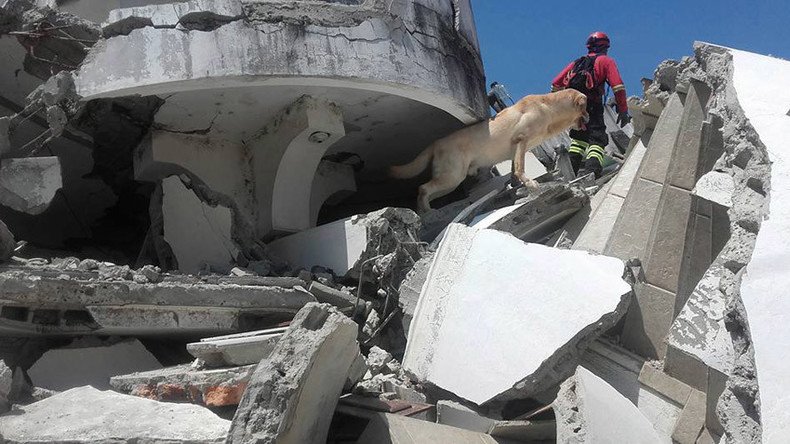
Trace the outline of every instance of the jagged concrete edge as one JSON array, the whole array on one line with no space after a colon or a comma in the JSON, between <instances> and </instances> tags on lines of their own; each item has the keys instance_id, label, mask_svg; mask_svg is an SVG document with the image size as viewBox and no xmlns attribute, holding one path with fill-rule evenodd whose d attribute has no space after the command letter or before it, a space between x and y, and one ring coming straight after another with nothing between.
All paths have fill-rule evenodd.
<instances>
[{"instance_id":1,"label":"jagged concrete edge","mask_svg":"<svg viewBox=\"0 0 790 444\"><path fill-rule=\"evenodd\" d=\"M716 413L729 440L733 442L760 442L762 429L759 420L759 398L753 348L749 331L747 314L740 296L740 286L745 266L751 258L759 229L752 234L739 225L743 216L754 215L754 205L744 192L749 177L764 177L766 196L757 218L758 225L768 212L770 184L770 164L767 151L759 136L746 117L738 101L737 92L734 88L732 57L728 49L701 42L694 42L696 60L705 72L714 87L713 93L718 100L708 112L719 116L723 119L722 134L726 154L733 155L734 162L740 154L747 151L760 157L752 156L741 172L733 169L732 173L736 188L733 194L733 204L728 213L730 221L730 237L716 260L725 266L720 285L728 299L725 314L725 325L732 339L735 353L735 366L730 374L724 391L718 400ZM715 65L718 61L713 56L724 57L726 64L717 71Z\"/></svg>"},{"instance_id":2,"label":"jagged concrete edge","mask_svg":"<svg viewBox=\"0 0 790 444\"><path fill-rule=\"evenodd\" d=\"M591 343L614 326L626 313L634 295L633 290L622 295L617 305L613 311L605 314L596 321L581 330L543 362L533 374L519 381L510 389L484 403L483 406L495 406L511 400L521 399L542 393L572 376L576 368L581 363L581 354L585 352Z\"/></svg>"}]
</instances>

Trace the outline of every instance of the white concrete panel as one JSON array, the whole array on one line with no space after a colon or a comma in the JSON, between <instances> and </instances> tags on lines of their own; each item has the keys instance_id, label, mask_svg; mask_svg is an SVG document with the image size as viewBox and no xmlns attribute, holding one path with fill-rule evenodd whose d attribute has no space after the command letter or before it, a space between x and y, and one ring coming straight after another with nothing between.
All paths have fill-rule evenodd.
<instances>
[{"instance_id":1,"label":"white concrete panel","mask_svg":"<svg viewBox=\"0 0 790 444\"><path fill-rule=\"evenodd\" d=\"M790 286L790 249L787 242L790 231L790 146L787 141L790 130L790 119L787 115L790 104L790 88L785 87L790 76L790 61L735 50L731 50L734 66L733 81L741 107L767 149L771 163L770 204L770 217L763 221L751 260L747 266L740 293L746 309L754 350L759 388L763 443L786 442L790 432L790 384L790 330L784 327L790 324L790 295L787 290Z\"/></svg>"},{"instance_id":2,"label":"white concrete panel","mask_svg":"<svg viewBox=\"0 0 790 444\"><path fill-rule=\"evenodd\" d=\"M623 262L614 258L592 255L582 251L560 250L537 244L523 243L511 235L493 230L481 230L452 224L440 245L422 291L411 327L403 367L420 380L429 382L480 405L513 388L529 392L560 381L565 376L554 365L569 353L568 347L575 348L575 342L594 335L594 330L616 320L616 316L607 316L617 311L622 299L632 289L622 280Z\"/></svg>"}]
</instances>

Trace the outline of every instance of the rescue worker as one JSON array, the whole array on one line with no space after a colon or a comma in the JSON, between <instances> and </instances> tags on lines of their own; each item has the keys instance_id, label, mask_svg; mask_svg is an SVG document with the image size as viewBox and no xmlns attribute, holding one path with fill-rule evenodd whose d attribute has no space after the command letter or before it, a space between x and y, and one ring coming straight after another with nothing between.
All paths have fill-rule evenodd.
<instances>
[{"instance_id":1,"label":"rescue worker","mask_svg":"<svg viewBox=\"0 0 790 444\"><path fill-rule=\"evenodd\" d=\"M574 172L579 177L594 172L596 179L601 176L604 159L604 150L609 140L603 117L603 107L604 83L608 83L614 93L618 115L617 122L622 127L631 121L628 111L626 91L615 62L607 53L610 46L610 40L604 32L594 32L587 39L588 54L572 62L556 76L552 83L552 92L571 87L586 94L588 98L587 109L590 119L584 130L570 130L572 142L569 148L569 153Z\"/></svg>"},{"instance_id":2,"label":"rescue worker","mask_svg":"<svg viewBox=\"0 0 790 444\"><path fill-rule=\"evenodd\" d=\"M493 82L490 86L491 88L488 94L488 101L490 105L495 111L497 113L501 111L507 107L506 99L510 99L511 105L514 101L507 91L505 87L501 84L497 82Z\"/></svg>"}]
</instances>

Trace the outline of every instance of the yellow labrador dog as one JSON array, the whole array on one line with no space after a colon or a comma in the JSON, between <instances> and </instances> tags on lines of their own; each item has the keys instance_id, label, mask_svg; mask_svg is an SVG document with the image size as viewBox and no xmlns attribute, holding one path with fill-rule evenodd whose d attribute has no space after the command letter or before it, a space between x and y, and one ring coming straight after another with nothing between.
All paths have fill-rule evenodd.
<instances>
[{"instance_id":1,"label":"yellow labrador dog","mask_svg":"<svg viewBox=\"0 0 790 444\"><path fill-rule=\"evenodd\" d=\"M513 159L514 175L528 188L537 190L538 184L524 174L524 160L526 152L549 138L571 127L581 129L589 119L586 109L587 97L579 91L568 89L544 95L532 95L524 97L515 104L501 111L494 117L459 130L434 142L410 163L389 168L390 177L402 179L418 176L432 162L432 180L419 187L418 210L424 212L430 210L430 202L453 191L467 176L476 174L479 168L489 167L508 159Z\"/></svg>"}]
</instances>

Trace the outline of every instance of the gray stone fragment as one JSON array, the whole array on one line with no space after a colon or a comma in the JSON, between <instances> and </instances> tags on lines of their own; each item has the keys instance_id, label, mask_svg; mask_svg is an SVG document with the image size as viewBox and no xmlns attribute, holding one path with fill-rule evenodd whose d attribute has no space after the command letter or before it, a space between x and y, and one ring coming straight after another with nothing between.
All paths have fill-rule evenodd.
<instances>
[{"instance_id":1,"label":"gray stone fragment","mask_svg":"<svg viewBox=\"0 0 790 444\"><path fill-rule=\"evenodd\" d=\"M231 444L242 443L324 443L336 403L344 385L352 363L360 351L356 342L357 324L329 304L310 303L299 311L269 357L258 365L253 375L235 414L227 442Z\"/></svg>"},{"instance_id":2,"label":"gray stone fragment","mask_svg":"<svg viewBox=\"0 0 790 444\"><path fill-rule=\"evenodd\" d=\"M220 443L224 441L230 423L203 407L185 404L164 403L121 394L110 391L101 391L89 386L72 389L27 406L15 414L0 416L0 425L5 443L13 444L42 443L70 443L74 444L121 443L173 444L180 443Z\"/></svg>"},{"instance_id":3,"label":"gray stone fragment","mask_svg":"<svg viewBox=\"0 0 790 444\"><path fill-rule=\"evenodd\" d=\"M0 203L21 212L36 215L41 213L48 208L57 191L62 188L61 165L59 158L55 156L48 157L38 157L5 159L0 162Z\"/></svg>"},{"instance_id":4,"label":"gray stone fragment","mask_svg":"<svg viewBox=\"0 0 790 444\"><path fill-rule=\"evenodd\" d=\"M580 365L574 375L562 383L556 399L552 405L557 419L557 442L569 444L606 442L619 443L660 443L660 439L653 426L640 412L636 406L597 376Z\"/></svg>"},{"instance_id":5,"label":"gray stone fragment","mask_svg":"<svg viewBox=\"0 0 790 444\"><path fill-rule=\"evenodd\" d=\"M258 363L269 355L282 335L282 329L274 329L270 330L263 330L240 336L205 338L200 341L187 344L187 351L196 358L203 360L206 365L211 367L248 365Z\"/></svg>"},{"instance_id":6,"label":"gray stone fragment","mask_svg":"<svg viewBox=\"0 0 790 444\"><path fill-rule=\"evenodd\" d=\"M371 419L365 430L357 442L361 444L412 444L435 443L472 444L508 444L514 441L495 438L484 433L475 432L441 424L437 424L405 416L383 413L379 413Z\"/></svg>"},{"instance_id":7,"label":"gray stone fragment","mask_svg":"<svg viewBox=\"0 0 790 444\"><path fill-rule=\"evenodd\" d=\"M4 261L9 259L12 255L16 246L16 242L13 235L5 224L4 222L0 221L0 261Z\"/></svg>"},{"instance_id":8,"label":"gray stone fragment","mask_svg":"<svg viewBox=\"0 0 790 444\"><path fill-rule=\"evenodd\" d=\"M12 388L13 376L12 370L0 359L0 414L5 413L10 407L10 401L9 396ZM2 437L1 433L0 437Z\"/></svg>"}]
</instances>

